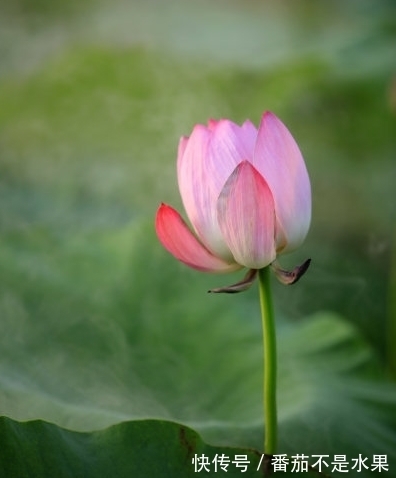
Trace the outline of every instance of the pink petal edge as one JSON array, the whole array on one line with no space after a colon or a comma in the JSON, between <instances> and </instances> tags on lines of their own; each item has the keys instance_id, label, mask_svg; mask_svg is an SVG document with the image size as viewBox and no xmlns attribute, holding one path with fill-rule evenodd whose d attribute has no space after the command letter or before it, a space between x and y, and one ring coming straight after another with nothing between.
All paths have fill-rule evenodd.
<instances>
[{"instance_id":1,"label":"pink petal edge","mask_svg":"<svg viewBox=\"0 0 396 478\"><path fill-rule=\"evenodd\" d=\"M195 269L206 272L228 272L236 270L240 268L239 264L233 263L229 264L209 252L197 239L191 232L181 216L175 209L165 204L161 204L157 211L155 226L158 237L163 246L180 261Z\"/></svg>"},{"instance_id":2,"label":"pink petal edge","mask_svg":"<svg viewBox=\"0 0 396 478\"><path fill-rule=\"evenodd\" d=\"M254 156L253 164L265 179L274 197L277 222L277 246L278 252L290 251L298 247L304 240L308 231L311 219L311 194L310 181L304 160L296 142L287 128L275 114L268 111L263 114L258 133Z\"/></svg>"},{"instance_id":3,"label":"pink petal edge","mask_svg":"<svg viewBox=\"0 0 396 478\"><path fill-rule=\"evenodd\" d=\"M177 162L178 164L180 160L181 161L182 158L188 142L189 138L185 136L182 136L179 141L178 147Z\"/></svg>"}]
</instances>

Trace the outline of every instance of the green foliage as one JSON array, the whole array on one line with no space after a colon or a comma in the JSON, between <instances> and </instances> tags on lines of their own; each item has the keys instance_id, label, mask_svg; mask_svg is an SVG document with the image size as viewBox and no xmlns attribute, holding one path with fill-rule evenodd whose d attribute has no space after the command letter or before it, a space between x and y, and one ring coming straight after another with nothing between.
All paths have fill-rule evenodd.
<instances>
[{"instance_id":1,"label":"green foliage","mask_svg":"<svg viewBox=\"0 0 396 478\"><path fill-rule=\"evenodd\" d=\"M71 432L41 421L18 423L3 417L0 421L0 436L5 445L0 452L0 470L3 476L25 476L41 478L52 478L54 474L58 477L88 478L114 477L121 478L154 476L158 478L179 477L193 477L200 473L208 477L240 477L241 472L246 477L257 477L270 476L266 470L266 463L256 451L237 448L215 447L205 444L193 430L179 424L157 420L126 422L98 432L86 433ZM208 460L206 467L201 472L199 463L195 472L195 460L201 457ZM312 478L320 475L311 469L303 475ZM221 455L229 462L222 468L219 461ZM286 478L297 473L282 473ZM246 464L245 470L242 463Z\"/></svg>"},{"instance_id":2,"label":"green foliage","mask_svg":"<svg viewBox=\"0 0 396 478\"><path fill-rule=\"evenodd\" d=\"M3 243L1 264L14 263L4 278L1 306L3 359L1 365L2 410L6 415L23 420L39 417L76 430L93 430L127 420L154 417L181 422L197 429L204 439L216 445L261 448L262 438L261 383L262 378L260 326L255 293L226 297L207 295L206 289L225 277L211 277L193 272L174 262L157 244L151 222L121 229L91 233L56 243L41 231L17 246ZM346 453L350 456L386 454L392 461L395 423L395 389L379 380L379 366L370 349L353 327L331 313L319 313L301 322L293 323L281 320L278 324L279 350L279 387L280 451L292 454Z\"/></svg>"}]
</instances>

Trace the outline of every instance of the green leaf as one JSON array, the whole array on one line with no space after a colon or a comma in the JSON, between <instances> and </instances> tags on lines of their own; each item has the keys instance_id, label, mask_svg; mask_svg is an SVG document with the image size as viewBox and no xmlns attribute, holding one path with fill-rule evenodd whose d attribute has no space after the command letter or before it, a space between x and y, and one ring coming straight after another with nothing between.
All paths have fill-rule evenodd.
<instances>
[{"instance_id":1,"label":"green leaf","mask_svg":"<svg viewBox=\"0 0 396 478\"><path fill-rule=\"evenodd\" d=\"M204 443L196 432L179 424L157 420L148 420L123 423L104 430L90 433L79 433L66 430L42 421L19 423L3 417L0 421L0 476L18 478L26 477L33 478L67 478L102 478L106 477L129 478L145 478L149 476L160 478L194 477L198 476L235 478L241 476L257 478L270 475L264 470L266 462L259 453L250 449L214 447ZM311 470L303 475L308 478L321 476L317 473ZM282 476L295 476L295 474L282 473Z\"/></svg>"}]
</instances>

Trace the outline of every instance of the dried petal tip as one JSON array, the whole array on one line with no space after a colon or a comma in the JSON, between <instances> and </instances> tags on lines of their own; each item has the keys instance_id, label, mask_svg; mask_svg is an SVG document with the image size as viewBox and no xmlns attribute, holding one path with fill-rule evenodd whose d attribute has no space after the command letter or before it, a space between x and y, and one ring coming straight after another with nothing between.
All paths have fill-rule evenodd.
<instances>
[{"instance_id":1,"label":"dried petal tip","mask_svg":"<svg viewBox=\"0 0 396 478\"><path fill-rule=\"evenodd\" d=\"M235 284L228 286L217 288L212 289L207 292L212 293L236 293L241 292L247 290L251 286L255 279L257 275L258 269L250 269L241 281Z\"/></svg>"},{"instance_id":2,"label":"dried petal tip","mask_svg":"<svg viewBox=\"0 0 396 478\"><path fill-rule=\"evenodd\" d=\"M271 267L279 281L285 285L290 285L296 283L305 273L309 267L310 263L311 263L311 259L307 259L302 265L296 266L293 270L289 271L280 268L277 262L275 260L271 265Z\"/></svg>"}]
</instances>

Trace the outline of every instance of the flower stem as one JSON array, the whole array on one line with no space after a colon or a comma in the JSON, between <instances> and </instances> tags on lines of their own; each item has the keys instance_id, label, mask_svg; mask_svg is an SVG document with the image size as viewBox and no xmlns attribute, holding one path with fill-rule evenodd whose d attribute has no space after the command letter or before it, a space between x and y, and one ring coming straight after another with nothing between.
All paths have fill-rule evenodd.
<instances>
[{"instance_id":1,"label":"flower stem","mask_svg":"<svg viewBox=\"0 0 396 478\"><path fill-rule=\"evenodd\" d=\"M270 283L270 268L266 267L259 270L259 291L262 320L264 356L264 393L263 397L264 401L264 420L265 430L264 453L271 455L276 454L277 438L277 415L276 392L277 369L276 336L274 316Z\"/></svg>"},{"instance_id":2,"label":"flower stem","mask_svg":"<svg viewBox=\"0 0 396 478\"><path fill-rule=\"evenodd\" d=\"M394 380L396 377L396 351L394 346L396 337L396 295L395 297L396 289L396 227L393 238L391 251L389 288L388 311L387 336L387 341L388 363L389 371Z\"/></svg>"}]
</instances>

